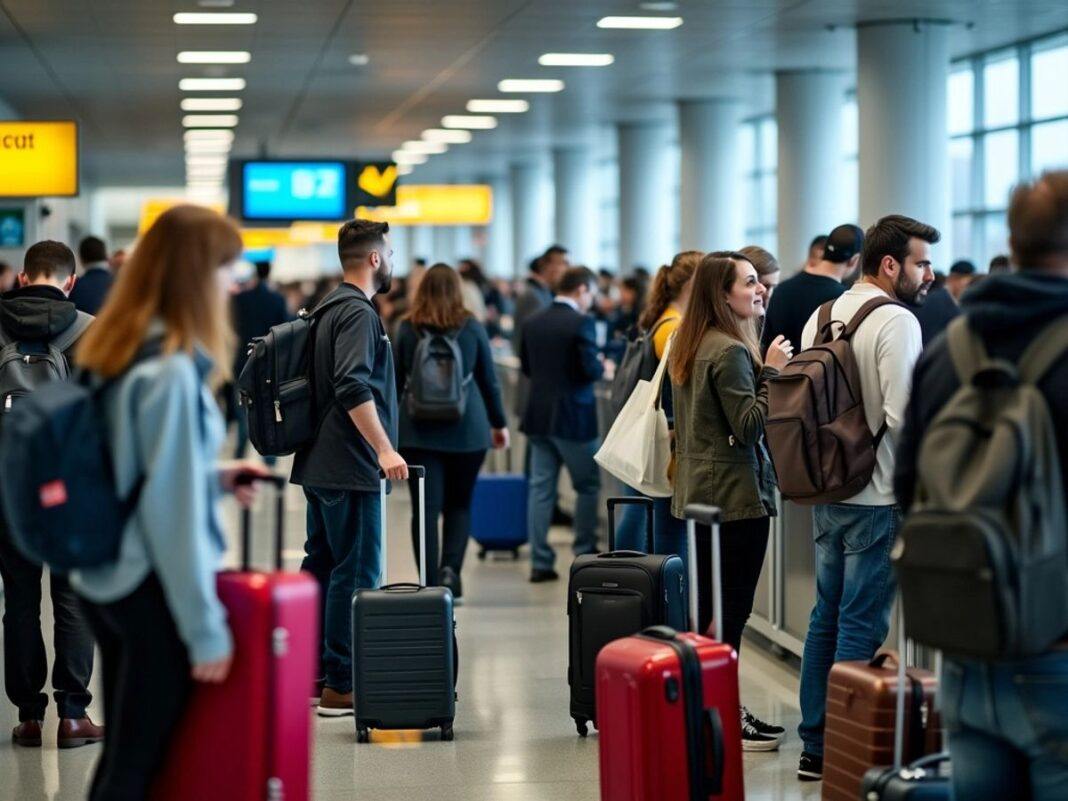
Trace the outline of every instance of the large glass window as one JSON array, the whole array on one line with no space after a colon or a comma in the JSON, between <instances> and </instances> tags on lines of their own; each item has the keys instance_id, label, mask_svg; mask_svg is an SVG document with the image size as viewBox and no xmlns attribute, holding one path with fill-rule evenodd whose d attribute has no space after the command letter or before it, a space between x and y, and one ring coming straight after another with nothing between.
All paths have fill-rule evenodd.
<instances>
[{"instance_id":1,"label":"large glass window","mask_svg":"<svg viewBox=\"0 0 1068 801\"><path fill-rule=\"evenodd\" d=\"M752 119L744 126L742 145L748 168L746 175L747 194L745 238L747 244L756 244L774 253L777 248L777 125L774 117L769 115Z\"/></svg>"},{"instance_id":2,"label":"large glass window","mask_svg":"<svg viewBox=\"0 0 1068 801\"><path fill-rule=\"evenodd\" d=\"M1036 46L1031 57L1031 113L1034 120L1068 115L1068 46L1068 36L1063 36L1049 41L1045 46Z\"/></svg>"}]
</instances>

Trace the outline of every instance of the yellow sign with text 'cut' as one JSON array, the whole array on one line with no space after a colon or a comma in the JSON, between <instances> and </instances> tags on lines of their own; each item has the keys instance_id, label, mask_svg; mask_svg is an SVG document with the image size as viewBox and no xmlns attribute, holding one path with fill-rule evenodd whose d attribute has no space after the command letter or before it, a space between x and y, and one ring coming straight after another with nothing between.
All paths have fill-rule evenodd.
<instances>
[{"instance_id":1,"label":"yellow sign with text 'cut'","mask_svg":"<svg viewBox=\"0 0 1068 801\"><path fill-rule=\"evenodd\" d=\"M0 121L0 197L37 197L76 196L79 192L78 126L75 121Z\"/></svg>"}]
</instances>

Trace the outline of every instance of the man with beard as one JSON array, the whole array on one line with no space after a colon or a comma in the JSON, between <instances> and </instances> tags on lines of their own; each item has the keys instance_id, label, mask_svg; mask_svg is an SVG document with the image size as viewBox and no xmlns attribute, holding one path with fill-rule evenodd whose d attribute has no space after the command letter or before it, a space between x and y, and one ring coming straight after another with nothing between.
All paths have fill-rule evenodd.
<instances>
[{"instance_id":1,"label":"man with beard","mask_svg":"<svg viewBox=\"0 0 1068 801\"><path fill-rule=\"evenodd\" d=\"M912 371L923 349L920 323L906 305L921 305L934 278L929 247L941 238L937 229L904 216L893 215L882 218L866 231L861 255L862 277L833 303L831 319L845 326L864 305L879 298L885 302L863 319L850 342L860 377L862 399L869 428L876 439L876 462L871 481L860 493L839 503L814 506L813 515L816 558L817 601L811 616L804 650L800 687L802 753L797 776L802 780L821 779L827 679L834 661L870 659L887 635L894 592L890 553L901 520L893 485L895 455L909 397ZM809 318L802 335L802 348L811 347L817 335L819 309Z\"/></svg>"},{"instance_id":2,"label":"man with beard","mask_svg":"<svg viewBox=\"0 0 1068 801\"><path fill-rule=\"evenodd\" d=\"M342 226L337 237L344 282L319 303L314 333L312 371L319 426L314 440L296 453L291 482L303 486L308 505L306 555L301 568L315 576L320 585L322 632L319 715L329 717L353 714L351 647L351 599L355 589L376 587L381 571L379 469L391 480L407 480L407 465L397 451L397 401L392 348L372 299L375 294L389 292L392 275L392 251L388 238L389 224L354 219Z\"/></svg>"}]
</instances>

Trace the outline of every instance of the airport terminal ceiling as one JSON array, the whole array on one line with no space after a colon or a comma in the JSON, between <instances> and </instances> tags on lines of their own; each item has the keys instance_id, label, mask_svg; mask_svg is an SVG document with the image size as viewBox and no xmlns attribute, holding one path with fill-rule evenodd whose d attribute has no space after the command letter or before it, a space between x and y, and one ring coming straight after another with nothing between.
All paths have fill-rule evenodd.
<instances>
[{"instance_id":1,"label":"airport terminal ceiling","mask_svg":"<svg viewBox=\"0 0 1068 801\"><path fill-rule=\"evenodd\" d=\"M501 98L497 82L509 78L557 78L566 81L564 92L510 96L530 101L529 113L498 116L500 124L417 171L420 180L502 171L509 158L549 146L595 137L600 124L657 118L672 111L672 100L737 95L751 100L754 114L773 108L773 70L809 68L852 70L855 56L853 26L860 21L920 17L952 20L951 47L955 57L1068 26L1068 4L1060 0L1020 0L1016 2L897 2L890 0L681 0L672 11L644 12L636 0L388 0L236 0L226 8L198 6L197 0L0 0L0 99L21 118L76 118L81 124L84 179L90 185L179 184L183 173L181 101L181 78L240 77L246 81L233 156L328 156L379 159L450 114L462 113L471 98ZM683 17L683 26L667 31L600 30L595 23L604 15L642 13ZM256 25L175 25L173 14L199 10L256 13ZM615 63L605 68L546 67L537 60L545 52L612 53ZM248 51L249 63L211 66L177 63L177 53L194 50ZM365 65L350 63L353 55L367 56Z\"/></svg>"}]
</instances>

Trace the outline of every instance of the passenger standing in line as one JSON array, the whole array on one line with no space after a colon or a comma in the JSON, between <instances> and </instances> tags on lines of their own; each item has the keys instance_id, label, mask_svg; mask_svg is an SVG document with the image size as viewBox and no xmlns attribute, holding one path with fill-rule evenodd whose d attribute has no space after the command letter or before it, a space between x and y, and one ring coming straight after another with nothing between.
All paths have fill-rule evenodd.
<instances>
[{"instance_id":1,"label":"passenger standing in line","mask_svg":"<svg viewBox=\"0 0 1068 801\"><path fill-rule=\"evenodd\" d=\"M396 382L400 403L399 428L400 452L407 462L426 467L426 478L427 584L448 587L456 600L463 596L461 572L470 532L470 509L474 486L488 447L507 448L509 435L486 329L464 308L459 275L446 264L437 264L427 271L417 290L411 310L400 325L396 346ZM462 373L468 381L463 416L454 422L413 420L403 397L412 372L420 368L414 361L421 338L440 334L454 339L460 352ZM418 561L419 547L419 525L413 514L412 529L413 547ZM444 517L440 563L438 555L438 517Z\"/></svg>"},{"instance_id":2,"label":"passenger standing in line","mask_svg":"<svg viewBox=\"0 0 1068 801\"><path fill-rule=\"evenodd\" d=\"M751 262L738 252L712 252L703 258L693 276L689 302L672 346L669 365L675 405L676 471L671 513L680 520L688 503L711 504L722 509L721 544L724 641L740 652L742 633L750 614L767 547L771 516L776 514L775 497L776 477L764 440L769 381L789 362L793 347L780 336L769 347L761 359L758 330L766 293ZM711 531L700 524L697 531L698 631L705 631L712 620ZM756 752L777 749L785 729L760 720L742 707L742 748Z\"/></svg>"},{"instance_id":3,"label":"passenger standing in line","mask_svg":"<svg viewBox=\"0 0 1068 801\"><path fill-rule=\"evenodd\" d=\"M24 558L8 538L4 517L0 514L0 576L3 582L4 604L3 628L5 687L8 698L18 708L19 724L11 734L14 745L41 746L41 729L48 698L43 691L47 677L47 657L41 628L42 566ZM18 288L3 295L0 304L0 342L50 344L63 334L76 335L79 314L67 297L76 283L74 253L60 242L44 241L31 246L25 254L23 271L17 277ZM59 725L57 746L67 748L98 742L104 738L104 727L94 724L85 713L92 697L88 689L93 667L93 640L77 598L65 576L50 571L50 593L53 607L55 658L53 680ZM76 340L63 353L70 365Z\"/></svg>"},{"instance_id":4,"label":"passenger standing in line","mask_svg":"<svg viewBox=\"0 0 1068 801\"><path fill-rule=\"evenodd\" d=\"M1000 254L993 257L990 261L988 267L988 275L995 275L1009 273L1013 271L1013 267L1008 255Z\"/></svg>"},{"instance_id":5,"label":"passenger standing in line","mask_svg":"<svg viewBox=\"0 0 1068 801\"><path fill-rule=\"evenodd\" d=\"M390 341L371 298L389 291L392 275L392 257L387 224L354 219L341 227L337 236L344 281L320 301L331 306L320 313L315 327L312 371L317 409L322 418L314 440L296 452L291 482L303 486L307 504L307 538L302 569L317 578L321 591L323 641L319 716L330 717L353 715L352 678L351 600L356 588L375 588L381 576L381 535L380 470L392 481L408 479L407 465L395 448L397 411L395 374Z\"/></svg>"},{"instance_id":6,"label":"passenger standing in line","mask_svg":"<svg viewBox=\"0 0 1068 801\"><path fill-rule=\"evenodd\" d=\"M594 386L605 370L596 343L594 320L588 314L595 297L596 275L587 268L569 268L558 283L553 305L531 317L523 328L521 359L522 371L530 380L530 394L520 428L527 435L531 467L528 514L528 534L532 551L531 582L555 581L559 575L554 571L555 554L548 541L561 466L566 466L577 496L574 518L575 537L573 547L575 556L597 552L597 513L600 474L593 457L599 444Z\"/></svg>"},{"instance_id":7,"label":"passenger standing in line","mask_svg":"<svg viewBox=\"0 0 1068 801\"><path fill-rule=\"evenodd\" d=\"M797 773L802 781L822 778L823 742L828 675L835 661L870 659L887 636L895 587L889 557L902 519L893 491L894 456L901 432L913 369L922 349L920 325L909 309L899 305L887 305L874 309L856 331L851 344L858 369L867 424L877 439L876 462L871 481L860 493L840 503L813 507L817 601L812 611L804 651L800 684L801 724L798 731L804 746ZM936 229L907 217L894 215L882 218L866 232L861 260L863 276L833 304L832 320L847 324L862 306L873 299L887 298L906 304L921 304L933 277L929 246L941 238ZM817 335L818 309L805 324L802 347L811 347Z\"/></svg>"},{"instance_id":8,"label":"passenger standing in line","mask_svg":"<svg viewBox=\"0 0 1068 801\"><path fill-rule=\"evenodd\" d=\"M251 486L234 487L239 475L264 475L263 466L252 462L216 462L225 432L211 386L222 383L233 355L226 307L231 264L241 253L241 239L234 223L206 208L179 205L163 213L141 239L98 318L83 337L77 353L78 363L100 378L116 381L103 395L118 493L125 498L141 480L138 506L125 527L117 563L70 573L70 584L83 599L102 657L106 731L104 752L95 772L89 801L140 801L147 798L154 778L168 751L195 681L215 683L225 680L232 660L232 640L215 587L215 575L225 546L217 506L220 491L233 491L246 506L255 494Z\"/></svg>"},{"instance_id":9,"label":"passenger standing in line","mask_svg":"<svg viewBox=\"0 0 1068 801\"><path fill-rule=\"evenodd\" d=\"M662 360L668 341L682 323L682 314L689 301L693 275L704 254L698 251L685 251L676 255L669 265L662 266L655 276L646 305L638 322L639 330L646 334L652 334L655 357ZM678 554L687 564L686 528L683 522L671 515L671 498L654 498L653 551L659 554ZM646 513L640 507L629 505L623 508L616 534L616 545L618 549L644 550L646 541ZM666 378L661 391L662 403L669 420L669 426L674 428L674 416L671 381ZM628 493L638 495L637 491L627 487Z\"/></svg>"},{"instance_id":10,"label":"passenger standing in line","mask_svg":"<svg viewBox=\"0 0 1068 801\"><path fill-rule=\"evenodd\" d=\"M750 245L738 251L749 260L757 271L759 281L766 288L765 305L765 316L769 305L781 279L781 268L775 256L760 246Z\"/></svg>"},{"instance_id":11,"label":"passenger standing in line","mask_svg":"<svg viewBox=\"0 0 1068 801\"><path fill-rule=\"evenodd\" d=\"M552 304L554 288L565 271L570 267L567 250L561 246L555 245L547 249L545 253L531 262L530 269L523 292L516 299L513 317L513 331L512 338L513 352L518 356L522 351L522 342L523 330L530 317ZM525 377L520 375L516 396L516 412L521 418L526 407L529 385Z\"/></svg>"},{"instance_id":12,"label":"passenger standing in line","mask_svg":"<svg viewBox=\"0 0 1068 801\"><path fill-rule=\"evenodd\" d=\"M17 274L9 263L0 260L0 295L12 290L15 286Z\"/></svg>"},{"instance_id":13,"label":"passenger standing in line","mask_svg":"<svg viewBox=\"0 0 1068 801\"><path fill-rule=\"evenodd\" d=\"M828 237L822 234L814 237L810 243L808 250L808 254L805 262L801 267L801 271L806 271L816 266L823 258L825 245Z\"/></svg>"},{"instance_id":14,"label":"passenger standing in line","mask_svg":"<svg viewBox=\"0 0 1068 801\"><path fill-rule=\"evenodd\" d=\"M102 307L114 280L111 269L105 242L94 235L84 238L79 245L79 257L83 267L83 272L69 298L79 311L95 316Z\"/></svg>"},{"instance_id":15,"label":"passenger standing in line","mask_svg":"<svg viewBox=\"0 0 1068 801\"><path fill-rule=\"evenodd\" d=\"M1068 782L1068 632L1046 655L995 663L946 657L940 696L951 758L954 797L971 801L999 801L1003 799L1050 801L1063 798ZM962 309L971 328L981 337L990 356L1015 363L1046 325L1068 315L1068 171L1048 172L1033 183L1017 187L1009 203L1008 220L1013 258L1020 270L987 279L963 298ZM917 363L897 457L895 487L898 501L906 512L912 504L916 487L919 447L930 424L961 385L944 337L931 345ZM1066 498L1068 489L1068 363L1062 357L1037 384L1046 399L1054 424Z\"/></svg>"},{"instance_id":16,"label":"passenger standing in line","mask_svg":"<svg viewBox=\"0 0 1068 801\"><path fill-rule=\"evenodd\" d=\"M937 336L944 331L950 322L960 314L959 304L962 294L970 285L975 276L976 270L974 264L965 260L959 260L951 266L944 286L930 291L924 303L913 308L921 327L924 348Z\"/></svg>"},{"instance_id":17,"label":"passenger standing in line","mask_svg":"<svg viewBox=\"0 0 1068 801\"><path fill-rule=\"evenodd\" d=\"M762 336L762 341L765 348L779 335L793 343L799 343L805 323L816 309L826 301L840 297L846 290L842 282L857 269L865 235L858 226L846 224L836 227L825 240L820 258L811 266L807 265L803 271L781 283L775 294L775 300L768 305Z\"/></svg>"}]
</instances>

